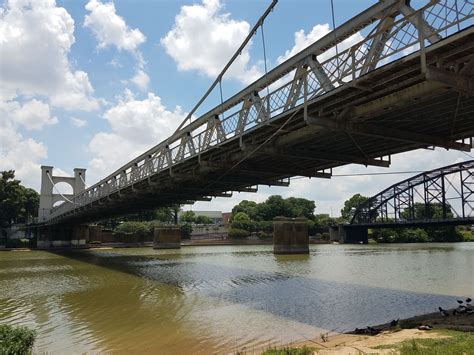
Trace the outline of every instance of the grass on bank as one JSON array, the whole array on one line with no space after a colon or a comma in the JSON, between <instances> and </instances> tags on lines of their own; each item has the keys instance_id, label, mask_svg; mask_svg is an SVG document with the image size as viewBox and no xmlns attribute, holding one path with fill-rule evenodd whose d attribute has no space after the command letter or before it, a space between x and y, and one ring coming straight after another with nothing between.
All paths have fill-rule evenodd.
<instances>
[{"instance_id":1,"label":"grass on bank","mask_svg":"<svg viewBox=\"0 0 474 355\"><path fill-rule=\"evenodd\" d=\"M444 337L443 338L421 339L414 339L405 341L397 344L375 346L374 349L393 349L397 354L404 355L446 355L444 354L457 355L474 354L474 332L466 332L446 330L437 330L436 333Z\"/></svg>"},{"instance_id":2,"label":"grass on bank","mask_svg":"<svg viewBox=\"0 0 474 355\"><path fill-rule=\"evenodd\" d=\"M300 348L296 348L286 347L280 349L274 348L269 348L261 354L266 355L310 355L314 353L315 349L314 348L303 346L305 347Z\"/></svg>"},{"instance_id":3,"label":"grass on bank","mask_svg":"<svg viewBox=\"0 0 474 355\"><path fill-rule=\"evenodd\" d=\"M36 336L36 331L28 329L27 327L16 327L8 325L0 325L0 354L5 355L18 355L31 354L31 353Z\"/></svg>"}]
</instances>

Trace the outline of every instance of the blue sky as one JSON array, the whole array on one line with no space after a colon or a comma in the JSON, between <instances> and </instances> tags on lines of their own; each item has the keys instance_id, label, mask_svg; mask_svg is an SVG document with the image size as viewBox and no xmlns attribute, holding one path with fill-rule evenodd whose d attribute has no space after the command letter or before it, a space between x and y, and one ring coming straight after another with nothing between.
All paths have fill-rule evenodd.
<instances>
[{"instance_id":1,"label":"blue sky","mask_svg":"<svg viewBox=\"0 0 474 355\"><path fill-rule=\"evenodd\" d=\"M27 185L37 189L40 181L40 165L53 165L59 175L70 175L74 167L88 168L87 183L92 184L144 150L158 143L173 131L206 90L227 60L271 1L231 0L180 1L162 0L89 0L12 0L0 2L0 97L1 131L0 170L15 169L18 177ZM284 58L287 51L301 49L332 29L330 0L280 0L264 24L268 67L272 68ZM314 199L318 207L316 212L338 215L344 200L358 192L369 195L399 180L401 176L365 176L330 180L306 179L295 180L289 188L261 188L259 194L236 194L233 199L216 199L209 203L195 204L192 209L217 209L228 210L242 199L264 200L270 194L292 195ZM264 73L262 41L259 31L223 83L224 99ZM433 152L419 151L393 157L391 171L428 169L467 159L462 153L437 149ZM340 24L376 2L372 0L334 0L336 24ZM347 166L334 173L375 172L381 169ZM198 112L202 113L220 102L216 91Z\"/></svg>"}]
</instances>

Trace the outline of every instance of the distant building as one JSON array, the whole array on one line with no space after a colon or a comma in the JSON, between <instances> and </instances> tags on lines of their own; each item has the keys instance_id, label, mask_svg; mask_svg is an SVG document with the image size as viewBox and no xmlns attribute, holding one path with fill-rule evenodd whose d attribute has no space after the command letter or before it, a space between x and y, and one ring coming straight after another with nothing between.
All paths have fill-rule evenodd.
<instances>
[{"instance_id":1,"label":"distant building","mask_svg":"<svg viewBox=\"0 0 474 355\"><path fill-rule=\"evenodd\" d=\"M232 214L231 212L226 212L222 213L222 222L223 226L227 226L226 227L230 225L230 218Z\"/></svg>"}]
</instances>

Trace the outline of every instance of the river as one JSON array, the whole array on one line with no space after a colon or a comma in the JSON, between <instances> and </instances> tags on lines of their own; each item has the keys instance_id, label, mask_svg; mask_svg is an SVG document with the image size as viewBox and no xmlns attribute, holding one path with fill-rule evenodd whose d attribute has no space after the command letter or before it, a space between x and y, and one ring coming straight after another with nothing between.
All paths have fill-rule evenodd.
<instances>
[{"instance_id":1,"label":"river","mask_svg":"<svg viewBox=\"0 0 474 355\"><path fill-rule=\"evenodd\" d=\"M100 249L61 253L41 251L15 252L0 252L0 323L24 325L37 329L38 335L34 350L39 353L120 352L174 354L228 352L319 337L322 331L339 332L433 311L439 306L448 308L456 305L456 298L474 296L474 243L450 244L332 245L312 245L308 256L274 256L271 246L214 246L184 247L180 250L154 250L150 248Z\"/></svg>"}]
</instances>

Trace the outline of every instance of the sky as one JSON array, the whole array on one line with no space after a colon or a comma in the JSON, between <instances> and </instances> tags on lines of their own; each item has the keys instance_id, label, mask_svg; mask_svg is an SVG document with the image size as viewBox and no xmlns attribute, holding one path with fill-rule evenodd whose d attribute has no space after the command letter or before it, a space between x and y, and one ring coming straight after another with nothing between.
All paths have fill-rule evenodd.
<instances>
[{"instance_id":1,"label":"sky","mask_svg":"<svg viewBox=\"0 0 474 355\"><path fill-rule=\"evenodd\" d=\"M17 178L26 186L39 190L41 165L54 166L54 175L70 176L76 167L87 168L86 181L90 186L170 135L205 92L269 4L271 0L204 0L200 1L144 0L8 0L0 2L0 170L15 169ZM234 205L245 199L263 201L272 194L309 198L316 202L316 212L338 216L345 200L357 193L370 196L411 175L398 173L389 175L355 176L349 177L335 176L331 179L294 179L289 187L260 187L258 193L234 193L233 198L217 198L209 202L199 202L184 209L230 211ZM271 69L293 54L309 45L332 29L331 0L280 0L264 24L267 66ZM390 169L349 165L333 170L334 175L427 170L469 159L466 153L438 149L420 150L393 156ZM222 83L224 100L264 74L265 65L260 31L230 69ZM335 23L339 25L376 2L376 0L334 0ZM220 98L215 91L197 112L197 117L219 103ZM68 186L57 185L57 189L64 193L69 192Z\"/></svg>"}]
</instances>

